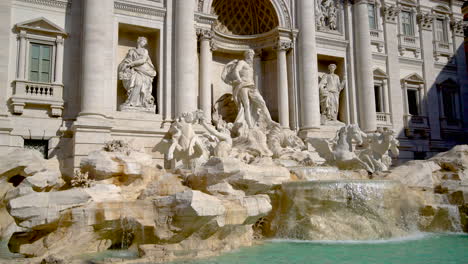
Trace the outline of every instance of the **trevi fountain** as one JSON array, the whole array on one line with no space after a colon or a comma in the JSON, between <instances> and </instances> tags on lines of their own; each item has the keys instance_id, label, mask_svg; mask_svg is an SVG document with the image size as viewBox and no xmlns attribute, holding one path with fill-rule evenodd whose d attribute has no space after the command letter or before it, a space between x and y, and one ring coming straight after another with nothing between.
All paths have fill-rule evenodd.
<instances>
[{"instance_id":1,"label":"trevi fountain","mask_svg":"<svg viewBox=\"0 0 468 264\"><path fill-rule=\"evenodd\" d=\"M253 50L245 50L243 59L234 60L226 65L220 78L232 87L236 118L230 123L217 116L212 123L201 110L180 114L170 126L162 141L152 148L165 156L164 166L156 165L151 156L124 140L112 140L83 159L72 178L61 174L57 160L46 160L35 150L15 150L1 158L0 165L2 203L1 212L2 261L14 263L159 263L177 261L189 263L342 263L338 256L344 252L349 263L459 263L461 253L467 262L467 236L447 234L468 232L468 145L459 145L428 160L416 160L392 167L392 158L399 155L399 142L391 129L380 129L367 134L356 125L345 125L337 120L339 94L345 85L334 72L338 66L331 64L319 83L322 120L336 127L336 133L329 138L300 138L295 131L283 127L272 119L268 108L254 81ZM151 111L154 107L154 99L148 90L156 73L145 48L147 39L140 37L136 48L130 50L119 66L119 77L128 93L128 98L120 107L129 111ZM428 255L410 260L394 260L404 247L408 253L424 251ZM431 244L436 243L432 251L446 251L439 261L427 251Z\"/></svg>"}]
</instances>

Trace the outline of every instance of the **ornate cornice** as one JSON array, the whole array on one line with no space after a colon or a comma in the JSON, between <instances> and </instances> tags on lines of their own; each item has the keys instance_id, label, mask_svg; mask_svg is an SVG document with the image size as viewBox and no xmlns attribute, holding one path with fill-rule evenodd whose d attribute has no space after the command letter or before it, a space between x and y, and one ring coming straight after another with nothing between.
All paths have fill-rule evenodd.
<instances>
[{"instance_id":1,"label":"ornate cornice","mask_svg":"<svg viewBox=\"0 0 468 264\"><path fill-rule=\"evenodd\" d=\"M422 12L418 14L417 19L422 29L427 30L432 30L433 20L434 22L435 17L436 16L430 13L424 13Z\"/></svg>"},{"instance_id":2,"label":"ornate cornice","mask_svg":"<svg viewBox=\"0 0 468 264\"><path fill-rule=\"evenodd\" d=\"M383 6L382 8L384 19L386 23L396 23L397 18L400 12L401 12L401 8L399 6L393 5L386 5L388 6Z\"/></svg>"},{"instance_id":3,"label":"ornate cornice","mask_svg":"<svg viewBox=\"0 0 468 264\"><path fill-rule=\"evenodd\" d=\"M15 1L22 2L31 3L33 4L46 6L50 7L59 8L65 9L71 6L72 0L17 0Z\"/></svg>"},{"instance_id":4,"label":"ornate cornice","mask_svg":"<svg viewBox=\"0 0 468 264\"><path fill-rule=\"evenodd\" d=\"M466 26L463 21L464 20L458 19L452 19L451 23L451 27L453 31L456 36L460 36L463 37L464 35L464 29Z\"/></svg>"},{"instance_id":5,"label":"ornate cornice","mask_svg":"<svg viewBox=\"0 0 468 264\"><path fill-rule=\"evenodd\" d=\"M127 3L116 1L114 3L114 7L115 9L133 13L138 14L144 14L157 17L165 17L166 13L166 10L162 8L151 7L145 6L141 6Z\"/></svg>"}]
</instances>

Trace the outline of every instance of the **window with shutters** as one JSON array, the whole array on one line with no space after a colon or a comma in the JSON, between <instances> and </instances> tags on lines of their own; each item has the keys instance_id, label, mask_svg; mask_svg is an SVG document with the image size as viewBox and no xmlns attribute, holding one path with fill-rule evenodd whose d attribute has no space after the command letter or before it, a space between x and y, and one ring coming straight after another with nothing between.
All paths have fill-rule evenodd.
<instances>
[{"instance_id":1,"label":"window with shutters","mask_svg":"<svg viewBox=\"0 0 468 264\"><path fill-rule=\"evenodd\" d=\"M51 64L52 56L52 46L36 43L30 43L30 47L29 51L30 55L29 66L29 80L36 82L42 82L46 83L51 82L51 78L52 62Z\"/></svg>"},{"instance_id":2,"label":"window with shutters","mask_svg":"<svg viewBox=\"0 0 468 264\"><path fill-rule=\"evenodd\" d=\"M435 24L435 36L436 40L444 43L448 43L448 34L446 24L444 19L436 19Z\"/></svg>"},{"instance_id":3,"label":"window with shutters","mask_svg":"<svg viewBox=\"0 0 468 264\"><path fill-rule=\"evenodd\" d=\"M414 30L413 15L411 12L407 11L402 11L401 14L401 32L405 35L410 36L414 36L415 34Z\"/></svg>"}]
</instances>

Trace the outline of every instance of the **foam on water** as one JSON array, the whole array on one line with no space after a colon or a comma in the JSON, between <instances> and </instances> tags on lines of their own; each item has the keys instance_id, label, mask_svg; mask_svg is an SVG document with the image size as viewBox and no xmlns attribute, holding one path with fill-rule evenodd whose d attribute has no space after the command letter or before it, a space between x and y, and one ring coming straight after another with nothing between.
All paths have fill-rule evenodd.
<instances>
[{"instance_id":1,"label":"foam on water","mask_svg":"<svg viewBox=\"0 0 468 264\"><path fill-rule=\"evenodd\" d=\"M388 239L374 240L307 240L285 239L274 239L268 240L269 242L280 243L302 243L325 244L373 244L396 243L400 243L404 242L411 241L426 239L439 235L435 233L431 233L417 232L419 233L414 233L410 235L402 237L397 237ZM455 235L462 235L465 233L452 233ZM445 232L444 235L448 235Z\"/></svg>"}]
</instances>

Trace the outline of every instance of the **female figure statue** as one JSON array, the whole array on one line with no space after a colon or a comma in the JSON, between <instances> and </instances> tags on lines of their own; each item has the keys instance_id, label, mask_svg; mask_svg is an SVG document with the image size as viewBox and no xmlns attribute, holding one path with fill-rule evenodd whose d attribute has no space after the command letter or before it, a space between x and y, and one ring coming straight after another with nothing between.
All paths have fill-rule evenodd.
<instances>
[{"instance_id":1,"label":"female figure statue","mask_svg":"<svg viewBox=\"0 0 468 264\"><path fill-rule=\"evenodd\" d=\"M137 41L137 47L129 50L124 60L118 66L119 79L123 81L123 85L127 92L127 100L121 106L121 110L136 110L140 109L146 111L155 112L155 100L152 94L152 83L154 78L157 74L154 66L148 54L148 50L145 48L148 42L145 37L139 37Z\"/></svg>"}]
</instances>

